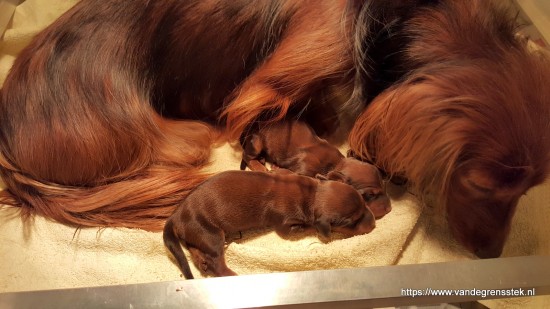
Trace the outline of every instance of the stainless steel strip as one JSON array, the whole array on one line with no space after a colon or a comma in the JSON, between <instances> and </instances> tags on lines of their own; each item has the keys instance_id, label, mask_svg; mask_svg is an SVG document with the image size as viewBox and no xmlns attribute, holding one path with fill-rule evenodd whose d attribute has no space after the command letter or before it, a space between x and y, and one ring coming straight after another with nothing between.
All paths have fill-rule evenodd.
<instances>
[{"instance_id":1,"label":"stainless steel strip","mask_svg":"<svg viewBox=\"0 0 550 309\"><path fill-rule=\"evenodd\" d=\"M482 298L481 292L499 291L507 293L514 293L534 291L536 296L550 294L550 256L529 256L508 258L424 264L347 269L268 274L154 283L43 291L8 293L0 294L0 308L240 308L282 306L301 308L348 308L383 307L409 305L421 305L459 302L504 297L491 295ZM405 292L419 291L426 292L428 289L466 290L480 294L467 296L454 295L440 296L407 296ZM504 295L508 298L515 295Z\"/></svg>"}]
</instances>

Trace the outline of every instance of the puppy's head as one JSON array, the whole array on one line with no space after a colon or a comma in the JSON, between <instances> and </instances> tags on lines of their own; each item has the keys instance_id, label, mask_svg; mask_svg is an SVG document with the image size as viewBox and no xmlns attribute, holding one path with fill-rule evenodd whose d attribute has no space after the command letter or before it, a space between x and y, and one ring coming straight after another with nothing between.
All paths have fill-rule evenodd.
<instances>
[{"instance_id":1,"label":"puppy's head","mask_svg":"<svg viewBox=\"0 0 550 309\"><path fill-rule=\"evenodd\" d=\"M375 221L374 216L370 210L365 207L361 195L352 187L343 183L327 180L321 180L315 197L314 210L314 226L321 235L326 238L330 237L331 232L337 232L349 237L369 233L375 228Z\"/></svg>"},{"instance_id":2,"label":"puppy's head","mask_svg":"<svg viewBox=\"0 0 550 309\"><path fill-rule=\"evenodd\" d=\"M350 185L360 193L364 200L367 206L373 213L376 219L379 219L391 211L391 204L390 200L386 194L381 174L377 168L373 165L365 162L360 161L354 158L349 157L342 160L335 169L326 175L326 179L339 181Z\"/></svg>"}]
</instances>

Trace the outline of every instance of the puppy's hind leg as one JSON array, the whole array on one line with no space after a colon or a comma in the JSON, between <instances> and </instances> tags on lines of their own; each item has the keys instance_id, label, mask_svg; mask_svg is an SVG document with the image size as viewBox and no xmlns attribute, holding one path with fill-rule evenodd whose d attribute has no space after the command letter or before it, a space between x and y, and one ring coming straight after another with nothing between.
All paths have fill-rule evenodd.
<instances>
[{"instance_id":1,"label":"puppy's hind leg","mask_svg":"<svg viewBox=\"0 0 550 309\"><path fill-rule=\"evenodd\" d=\"M208 264L206 260L205 254L198 249L193 247L188 247L188 249L191 255L191 257L194 263L197 267L202 273L206 273L208 270Z\"/></svg>"},{"instance_id":2,"label":"puppy's hind leg","mask_svg":"<svg viewBox=\"0 0 550 309\"><path fill-rule=\"evenodd\" d=\"M225 237L223 232L219 230L219 233L212 234L206 233L202 235L202 239L197 243L193 245L188 244L188 248L191 254L194 264L205 274L211 274L217 277L222 276L233 276L237 274L226 265L224 257L224 241Z\"/></svg>"},{"instance_id":3,"label":"puppy's hind leg","mask_svg":"<svg viewBox=\"0 0 550 309\"><path fill-rule=\"evenodd\" d=\"M213 265L212 272L217 276L236 276L237 274L229 268L226 264L225 259L223 254L220 256L214 257L210 257Z\"/></svg>"}]
</instances>

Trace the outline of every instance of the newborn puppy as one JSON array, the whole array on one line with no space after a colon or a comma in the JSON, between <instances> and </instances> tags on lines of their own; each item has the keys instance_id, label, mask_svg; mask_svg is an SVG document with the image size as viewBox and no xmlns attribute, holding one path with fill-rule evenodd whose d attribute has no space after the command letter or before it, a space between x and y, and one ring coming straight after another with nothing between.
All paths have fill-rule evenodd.
<instances>
[{"instance_id":1,"label":"newborn puppy","mask_svg":"<svg viewBox=\"0 0 550 309\"><path fill-rule=\"evenodd\" d=\"M382 176L379 170L374 165L349 157L347 158L342 158L340 162L336 165L334 169L325 176L320 174L316 175L317 178L338 181L348 184L355 188L362 196L367 206L373 213L376 219L379 219L391 211L391 204L390 200L386 194Z\"/></svg>"},{"instance_id":2,"label":"newborn puppy","mask_svg":"<svg viewBox=\"0 0 550 309\"><path fill-rule=\"evenodd\" d=\"M301 176L293 173L277 173L228 171L216 175L206 181L191 192L168 219L165 225L163 237L165 245L174 256L186 279L194 279L180 243L188 248L194 262L201 271L218 276L236 275L224 262L224 243L226 234L255 228L272 227L280 234L287 235L295 228L315 228L322 237L329 238L332 231L341 233L347 237L369 233L375 226L374 216L364 203L359 193L350 186L336 181L324 180Z\"/></svg>"},{"instance_id":3,"label":"newborn puppy","mask_svg":"<svg viewBox=\"0 0 550 309\"><path fill-rule=\"evenodd\" d=\"M306 123L298 121L291 120L287 121L279 122L260 127L255 133L246 137L242 143L243 149L243 157L241 165L241 171L247 166L252 170L262 170L266 171L267 169L262 163L266 161L287 169L302 175L313 177L317 174L321 174L325 175L335 167L344 157L339 150L323 139L319 138L311 128Z\"/></svg>"},{"instance_id":4,"label":"newborn puppy","mask_svg":"<svg viewBox=\"0 0 550 309\"><path fill-rule=\"evenodd\" d=\"M363 197L367 205L378 219L391 211L391 203L384 190L381 174L375 166L352 158L345 158L338 149L323 139L319 138L311 128L304 122L291 120L275 123L261 127L254 133L248 136L242 141L243 153L241 167L243 171L247 166L254 171L266 171L265 162L269 162L279 167L285 168L302 175L340 181L353 186Z\"/></svg>"}]
</instances>

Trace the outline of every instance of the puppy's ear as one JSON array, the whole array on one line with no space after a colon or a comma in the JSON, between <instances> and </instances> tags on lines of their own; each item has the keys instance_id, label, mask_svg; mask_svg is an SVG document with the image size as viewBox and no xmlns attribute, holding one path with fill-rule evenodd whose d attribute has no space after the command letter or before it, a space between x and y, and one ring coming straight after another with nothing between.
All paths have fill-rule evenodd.
<instances>
[{"instance_id":1,"label":"puppy's ear","mask_svg":"<svg viewBox=\"0 0 550 309\"><path fill-rule=\"evenodd\" d=\"M315 178L321 180L330 180L326 177L328 176L323 175L318 173L318 174L315 175Z\"/></svg>"},{"instance_id":2,"label":"puppy's ear","mask_svg":"<svg viewBox=\"0 0 550 309\"><path fill-rule=\"evenodd\" d=\"M319 234L324 238L330 238L331 232L331 228L330 223L327 219L321 218L316 222L315 221L314 226Z\"/></svg>"},{"instance_id":3,"label":"puppy's ear","mask_svg":"<svg viewBox=\"0 0 550 309\"><path fill-rule=\"evenodd\" d=\"M349 179L345 175L340 172L334 171L332 171L327 174L327 176L328 180L332 180L344 183L349 183Z\"/></svg>"}]
</instances>

